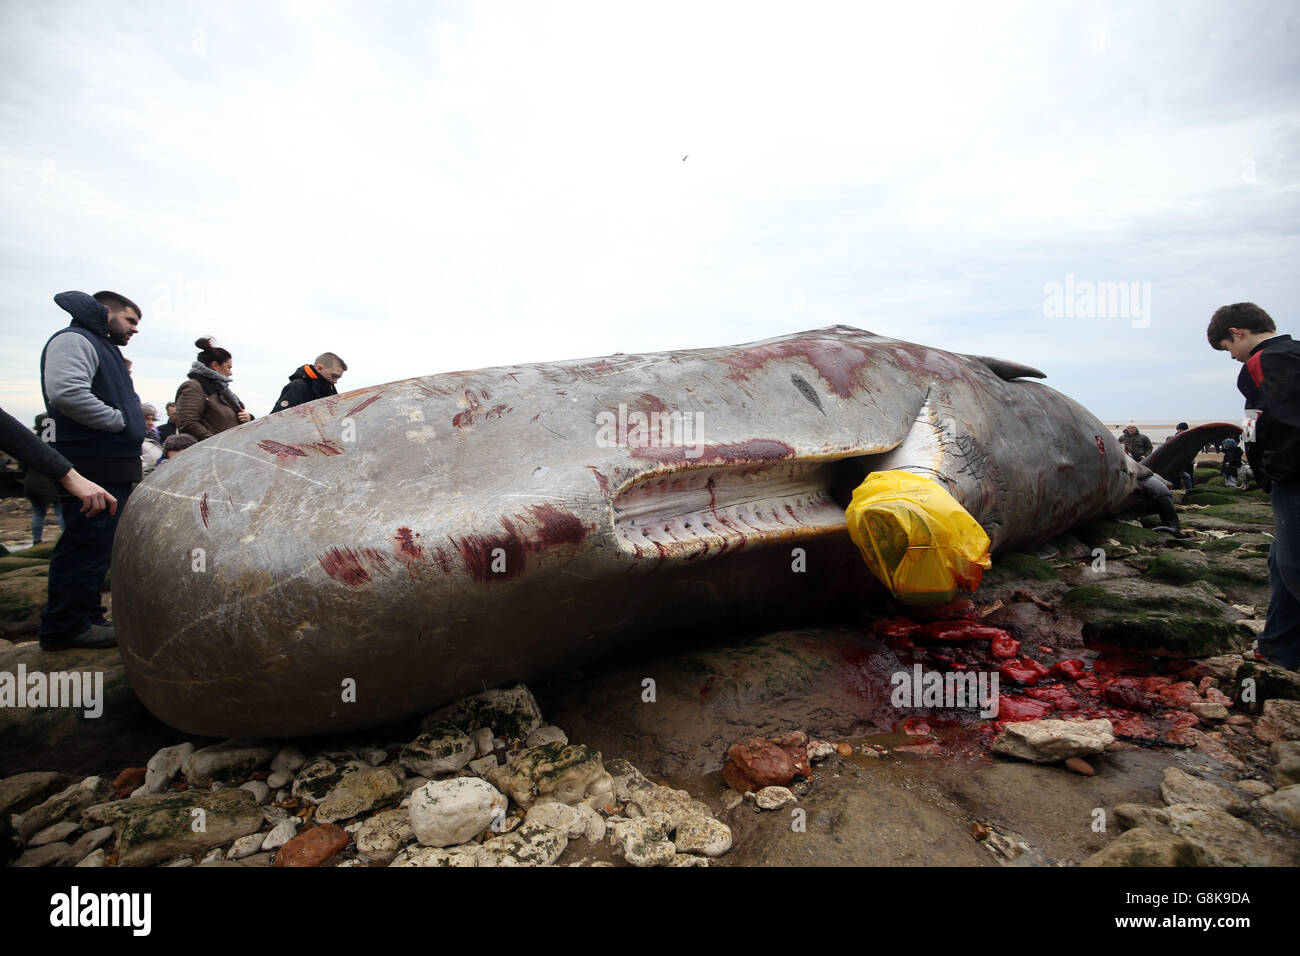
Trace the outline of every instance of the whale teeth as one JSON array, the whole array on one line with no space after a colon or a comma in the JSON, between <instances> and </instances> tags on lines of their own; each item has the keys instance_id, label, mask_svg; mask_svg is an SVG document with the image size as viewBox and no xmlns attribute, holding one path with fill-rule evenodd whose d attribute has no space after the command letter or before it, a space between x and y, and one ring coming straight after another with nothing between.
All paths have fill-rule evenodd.
<instances>
[{"instance_id":1,"label":"whale teeth","mask_svg":"<svg viewBox=\"0 0 1300 956\"><path fill-rule=\"evenodd\" d=\"M624 488L613 502L615 540L622 549L637 554L688 558L733 547L844 530L844 511L830 491L838 470L848 459L837 461L801 461L687 470L668 476L650 478Z\"/></svg>"}]
</instances>

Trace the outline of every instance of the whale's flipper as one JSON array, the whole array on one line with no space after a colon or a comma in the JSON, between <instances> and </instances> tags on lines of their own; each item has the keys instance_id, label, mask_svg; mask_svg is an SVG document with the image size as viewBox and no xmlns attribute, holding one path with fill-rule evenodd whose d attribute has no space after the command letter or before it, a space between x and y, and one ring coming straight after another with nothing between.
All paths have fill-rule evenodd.
<instances>
[{"instance_id":1,"label":"whale's flipper","mask_svg":"<svg viewBox=\"0 0 1300 956\"><path fill-rule=\"evenodd\" d=\"M1011 361L992 357L977 355L965 355L965 357L984 364L1000 378L1009 381L1019 378L1036 378L1043 379L1047 376L1035 368Z\"/></svg>"}]
</instances>

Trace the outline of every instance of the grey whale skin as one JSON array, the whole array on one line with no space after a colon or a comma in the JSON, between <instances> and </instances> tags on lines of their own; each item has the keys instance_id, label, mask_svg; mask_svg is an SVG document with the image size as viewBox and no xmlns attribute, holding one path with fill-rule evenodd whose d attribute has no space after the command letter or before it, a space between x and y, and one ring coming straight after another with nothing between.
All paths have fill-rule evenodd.
<instances>
[{"instance_id":1,"label":"grey whale skin","mask_svg":"<svg viewBox=\"0 0 1300 956\"><path fill-rule=\"evenodd\" d=\"M994 552L1036 544L1086 519L1123 508L1149 471L1126 457L1107 429L1081 406L1040 383L1019 380L1042 373L1001 360L965 356L837 326L738 346L499 367L413 378L326 398L222 432L154 471L134 493L117 530L113 559L114 615L124 664L136 693L157 717L182 731L209 736L287 736L348 731L416 716L466 694L571 668L636 641L688 627L775 623L875 600L883 594L849 541L842 510L857 483L872 470L905 469L940 480L990 534ZM696 429L648 442L636 414L679 415ZM601 424L621 414L631 426L625 440ZM802 548L806 571L795 572L795 548Z\"/></svg>"}]
</instances>

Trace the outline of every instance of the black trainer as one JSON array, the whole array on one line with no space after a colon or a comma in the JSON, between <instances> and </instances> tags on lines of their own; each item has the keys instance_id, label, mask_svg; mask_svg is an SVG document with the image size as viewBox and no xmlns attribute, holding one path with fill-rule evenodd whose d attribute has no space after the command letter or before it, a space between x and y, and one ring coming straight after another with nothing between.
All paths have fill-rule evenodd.
<instances>
[{"instance_id":1,"label":"black trainer","mask_svg":"<svg viewBox=\"0 0 1300 956\"><path fill-rule=\"evenodd\" d=\"M91 624L86 630L72 638L63 640L48 639L43 636L40 640L40 648L45 651L54 651L70 649L104 648L117 646L117 641L114 628L111 624L102 625L98 624Z\"/></svg>"}]
</instances>

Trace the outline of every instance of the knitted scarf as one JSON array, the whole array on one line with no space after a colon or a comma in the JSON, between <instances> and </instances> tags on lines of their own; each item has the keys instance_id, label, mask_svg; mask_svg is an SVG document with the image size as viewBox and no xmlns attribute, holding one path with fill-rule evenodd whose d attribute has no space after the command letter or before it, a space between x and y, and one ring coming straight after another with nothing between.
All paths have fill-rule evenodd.
<instances>
[{"instance_id":1,"label":"knitted scarf","mask_svg":"<svg viewBox=\"0 0 1300 956\"><path fill-rule=\"evenodd\" d=\"M192 363L189 375L193 377L204 377L215 383L219 388L220 394L227 403L237 410L244 409L244 404L228 386L234 377L224 375L196 361Z\"/></svg>"}]
</instances>

